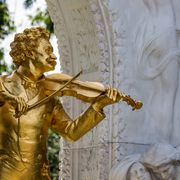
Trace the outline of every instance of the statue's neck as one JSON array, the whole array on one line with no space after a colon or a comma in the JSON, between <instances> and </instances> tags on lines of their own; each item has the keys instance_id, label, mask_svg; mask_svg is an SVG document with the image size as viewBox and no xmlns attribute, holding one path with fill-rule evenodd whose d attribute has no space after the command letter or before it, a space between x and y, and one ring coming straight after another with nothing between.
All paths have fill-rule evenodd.
<instances>
[{"instance_id":1,"label":"statue's neck","mask_svg":"<svg viewBox=\"0 0 180 180\"><path fill-rule=\"evenodd\" d=\"M43 73L39 70L33 66L34 67L28 67L30 66L24 67L26 66L20 66L19 68L18 66L17 72L21 75L25 76L26 77L30 80L32 81L36 81L40 79L43 75Z\"/></svg>"}]
</instances>

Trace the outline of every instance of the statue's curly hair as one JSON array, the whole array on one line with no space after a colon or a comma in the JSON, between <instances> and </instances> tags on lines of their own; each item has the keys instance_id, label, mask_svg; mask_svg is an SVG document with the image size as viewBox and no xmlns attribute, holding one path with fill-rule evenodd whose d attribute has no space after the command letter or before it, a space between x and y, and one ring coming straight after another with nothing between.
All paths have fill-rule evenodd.
<instances>
[{"instance_id":1,"label":"statue's curly hair","mask_svg":"<svg viewBox=\"0 0 180 180\"><path fill-rule=\"evenodd\" d=\"M11 49L10 53L9 53L12 58L15 65L18 66L22 65L25 62L29 59L35 59L34 54L35 51L38 46L39 41L38 40L42 38L45 39L49 40L50 36L49 32L45 29L40 27L37 27L33 28L26 29L21 33L17 33L14 38L14 40L10 45Z\"/></svg>"}]
</instances>

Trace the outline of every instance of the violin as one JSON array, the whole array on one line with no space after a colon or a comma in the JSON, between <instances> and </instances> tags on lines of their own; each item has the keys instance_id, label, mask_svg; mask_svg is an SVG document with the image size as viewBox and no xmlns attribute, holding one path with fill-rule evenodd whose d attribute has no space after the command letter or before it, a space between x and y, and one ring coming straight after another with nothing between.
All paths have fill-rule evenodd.
<instances>
[{"instance_id":1,"label":"violin","mask_svg":"<svg viewBox=\"0 0 180 180\"><path fill-rule=\"evenodd\" d=\"M73 77L70 76L65 74L55 74L49 75L39 82L46 89L46 93L48 96L44 99L36 103L28 108L28 110L32 109L37 106L41 105L46 102L51 98L54 96L72 96L85 102L92 103L101 95L105 94L107 90L108 89L104 87L104 85L98 82L81 81L76 79L82 72L82 71ZM120 101L124 101L133 108L132 109L132 110L139 109L143 106L142 102L138 101L136 101L129 96L120 91L119 90L117 100Z\"/></svg>"}]
</instances>

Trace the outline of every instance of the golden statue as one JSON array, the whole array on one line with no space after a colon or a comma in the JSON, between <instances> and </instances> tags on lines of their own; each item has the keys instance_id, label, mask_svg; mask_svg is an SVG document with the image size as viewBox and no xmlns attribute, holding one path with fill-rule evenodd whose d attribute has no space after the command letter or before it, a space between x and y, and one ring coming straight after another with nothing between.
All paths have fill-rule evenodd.
<instances>
[{"instance_id":1,"label":"golden statue","mask_svg":"<svg viewBox=\"0 0 180 180\"><path fill-rule=\"evenodd\" d=\"M1 76L0 79L0 180L49 180L50 178L47 156L47 148L46 146L48 133L48 129L51 128L66 139L75 141L81 137L105 118L105 114L103 112L103 108L108 105L118 102L120 100L124 100L135 109L138 109L143 105L139 102L133 101L130 97L112 88L105 89L101 84L90 82L83 82L74 79L80 74L73 78L64 74L58 74L50 75L46 77L43 73L54 69L56 62L56 57L53 52L53 48L49 41L49 33L44 29L39 27L35 28L26 29L21 33L16 34L13 42L10 44L11 48L10 54L17 69L10 75ZM58 96L63 96L66 95L71 95L90 103L90 107L74 121L65 112Z\"/></svg>"}]
</instances>

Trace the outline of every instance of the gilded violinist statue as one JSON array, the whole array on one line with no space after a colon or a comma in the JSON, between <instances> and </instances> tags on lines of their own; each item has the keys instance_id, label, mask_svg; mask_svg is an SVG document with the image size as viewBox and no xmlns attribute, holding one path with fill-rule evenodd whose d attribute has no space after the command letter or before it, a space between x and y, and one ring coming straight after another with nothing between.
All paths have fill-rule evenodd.
<instances>
[{"instance_id":1,"label":"gilded violinist statue","mask_svg":"<svg viewBox=\"0 0 180 180\"><path fill-rule=\"evenodd\" d=\"M108 88L105 92L101 94L92 101L88 109L76 119L72 120L65 112L61 103L57 96L46 99L51 93L50 89L53 88L52 79L45 76L43 73L54 69L56 64L56 56L54 55L52 46L49 41L49 33L43 28L38 27L34 28L26 29L21 33L16 34L13 42L10 44L11 48L10 54L17 69L10 75L1 76L0 79L0 180L49 180L50 178L47 156L47 148L46 146L48 133L48 129L51 128L56 132L68 140L76 141L105 118L105 114L103 112L103 108L108 105L118 102L121 98L119 98L121 94L116 89ZM31 106L34 105L45 98L46 100L38 106Z\"/></svg>"}]
</instances>

